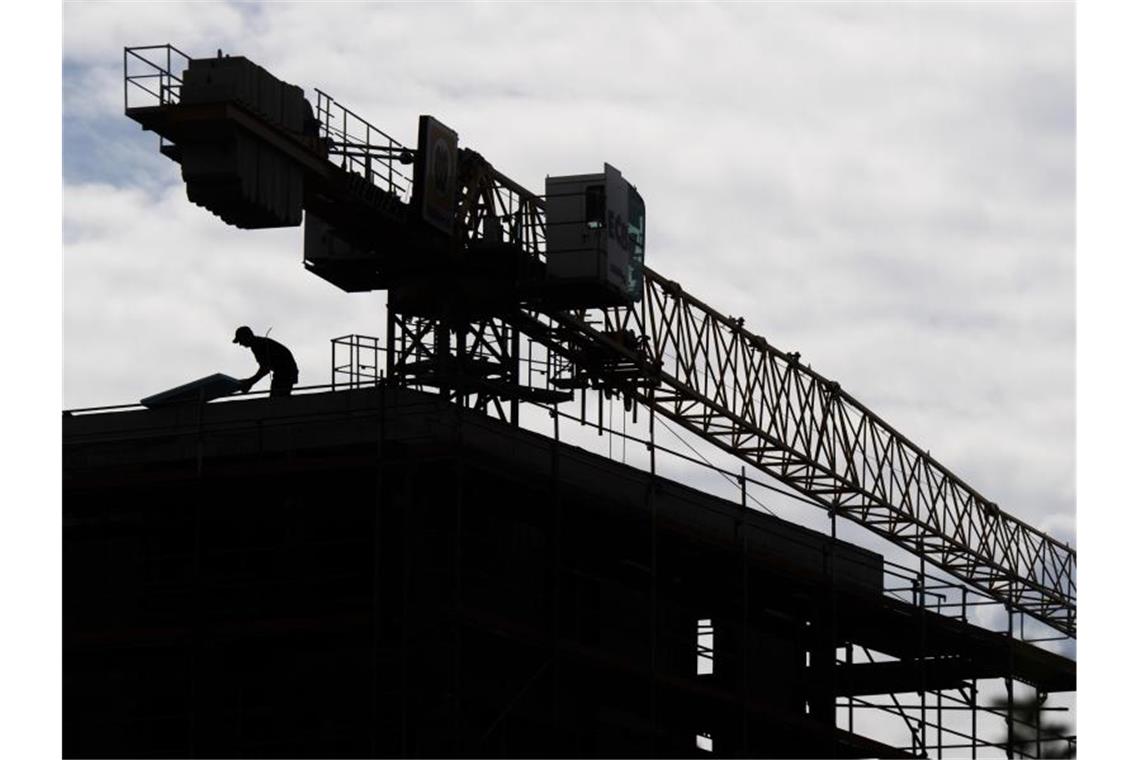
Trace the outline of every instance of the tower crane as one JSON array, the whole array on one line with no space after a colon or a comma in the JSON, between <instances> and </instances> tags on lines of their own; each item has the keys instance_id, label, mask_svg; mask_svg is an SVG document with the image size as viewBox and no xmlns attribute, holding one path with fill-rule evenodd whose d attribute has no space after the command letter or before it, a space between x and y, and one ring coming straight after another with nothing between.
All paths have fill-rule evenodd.
<instances>
[{"instance_id":1,"label":"tower crane","mask_svg":"<svg viewBox=\"0 0 1140 760\"><path fill-rule=\"evenodd\" d=\"M644 406L787 486L833 515L846 518L1067 636L1076 637L1075 550L1002 510L832 381L672 281L645 265L645 206L636 188L608 163L600 173L548 178L542 196L509 179L473 149L459 146L457 133L432 116L420 116L417 146L404 146L319 89L314 101L242 56L192 59L170 45L124 48L125 115L160 136L160 152L179 163L189 199L240 229L304 225L304 267L345 291L389 290L387 382L436 388L450 398L517 421L520 402L560 403L571 400L575 389L594 387ZM520 335L542 346L558 361L556 375L544 389L520 383Z\"/></svg>"}]
</instances>

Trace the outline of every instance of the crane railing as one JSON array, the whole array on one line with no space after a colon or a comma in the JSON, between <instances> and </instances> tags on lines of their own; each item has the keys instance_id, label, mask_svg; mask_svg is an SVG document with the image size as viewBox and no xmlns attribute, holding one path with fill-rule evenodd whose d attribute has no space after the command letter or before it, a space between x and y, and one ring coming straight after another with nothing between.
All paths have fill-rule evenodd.
<instances>
[{"instance_id":1,"label":"crane railing","mask_svg":"<svg viewBox=\"0 0 1140 760\"><path fill-rule=\"evenodd\" d=\"M479 240L488 243L515 245L531 258L537 260L545 254L546 236L544 199L502 174L477 153L463 148L460 152L460 188L457 212L457 226L467 242Z\"/></svg>"},{"instance_id":2,"label":"crane railing","mask_svg":"<svg viewBox=\"0 0 1140 760\"><path fill-rule=\"evenodd\" d=\"M155 106L178 103L180 99L182 80L176 72L184 71L190 60L189 56L169 44L123 48L123 87L124 111L139 105Z\"/></svg>"},{"instance_id":3,"label":"crane railing","mask_svg":"<svg viewBox=\"0 0 1140 760\"><path fill-rule=\"evenodd\" d=\"M320 89L314 89L317 95L315 113L319 135L331 161L339 161L342 169L360 175L368 182L396 196L406 204L410 198L413 184L410 168L414 152L342 104Z\"/></svg>"}]
</instances>

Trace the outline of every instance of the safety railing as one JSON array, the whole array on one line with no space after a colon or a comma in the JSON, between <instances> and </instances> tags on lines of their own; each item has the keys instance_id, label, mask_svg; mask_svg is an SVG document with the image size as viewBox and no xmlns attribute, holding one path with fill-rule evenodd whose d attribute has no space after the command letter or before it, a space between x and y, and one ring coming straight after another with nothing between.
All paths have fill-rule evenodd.
<instances>
[{"instance_id":1,"label":"safety railing","mask_svg":"<svg viewBox=\"0 0 1140 760\"><path fill-rule=\"evenodd\" d=\"M460 226L470 240L516 245L537 260L545 254L546 240L545 197L532 193L497 170L476 154L468 153L464 181L467 188L459 204Z\"/></svg>"},{"instance_id":2,"label":"safety railing","mask_svg":"<svg viewBox=\"0 0 1140 760\"><path fill-rule=\"evenodd\" d=\"M358 388L377 385L383 381L384 375L381 363L382 353L388 349L381 345L378 337L355 334L351 334L331 339L331 389L335 391L340 388Z\"/></svg>"},{"instance_id":3,"label":"safety railing","mask_svg":"<svg viewBox=\"0 0 1140 760\"><path fill-rule=\"evenodd\" d=\"M319 89L314 89L317 95L316 114L319 132L330 157L340 157L341 168L362 177L369 183L396 196L406 204L410 199L413 183L410 166L414 161L414 152L337 101L333 97Z\"/></svg>"},{"instance_id":4,"label":"safety railing","mask_svg":"<svg viewBox=\"0 0 1140 760\"><path fill-rule=\"evenodd\" d=\"M169 105L180 102L182 79L175 71L184 71L190 61L190 57L170 44L149 46L125 47L123 53L123 87L124 111L136 107Z\"/></svg>"}]
</instances>

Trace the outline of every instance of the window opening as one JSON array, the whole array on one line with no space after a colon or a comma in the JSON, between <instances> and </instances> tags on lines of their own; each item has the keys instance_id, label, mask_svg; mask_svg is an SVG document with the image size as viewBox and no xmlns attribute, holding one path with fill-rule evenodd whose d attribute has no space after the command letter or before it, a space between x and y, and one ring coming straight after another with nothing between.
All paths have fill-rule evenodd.
<instances>
[{"instance_id":1,"label":"window opening","mask_svg":"<svg viewBox=\"0 0 1140 760\"><path fill-rule=\"evenodd\" d=\"M714 671L714 631L711 619L699 619L697 623L697 675L711 675Z\"/></svg>"},{"instance_id":2,"label":"window opening","mask_svg":"<svg viewBox=\"0 0 1140 760\"><path fill-rule=\"evenodd\" d=\"M628 220L627 224L629 239L632 243L628 268L626 274L626 290L632 301L639 301L642 297L644 285L644 252L646 231L645 218L645 204L637 190L630 186L628 192Z\"/></svg>"},{"instance_id":3,"label":"window opening","mask_svg":"<svg viewBox=\"0 0 1140 760\"><path fill-rule=\"evenodd\" d=\"M605 214L605 195L604 186L600 185L593 185L585 187L586 220L586 226L590 229L600 229L603 225Z\"/></svg>"}]
</instances>

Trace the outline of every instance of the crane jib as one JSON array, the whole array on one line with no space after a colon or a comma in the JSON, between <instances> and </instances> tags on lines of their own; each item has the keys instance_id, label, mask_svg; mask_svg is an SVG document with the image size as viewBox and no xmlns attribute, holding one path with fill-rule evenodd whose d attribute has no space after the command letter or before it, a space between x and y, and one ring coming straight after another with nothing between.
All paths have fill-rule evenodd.
<instances>
[{"instance_id":1,"label":"crane jib","mask_svg":"<svg viewBox=\"0 0 1140 760\"><path fill-rule=\"evenodd\" d=\"M632 330L645 337L643 354L614 345L657 377L657 388L629 387L628 392L701 438L739 457L823 507L860 524L992 596L1070 636L1076 636L1075 550L1004 512L840 388L799 361L798 355L779 351L732 319L690 296L680 286L645 267L645 296L639 305L605 308L602 324L592 325L568 312L544 313L564 331L535 331L531 337L559 351L551 337L571 331L599 342L620 330Z\"/></svg>"}]
</instances>

